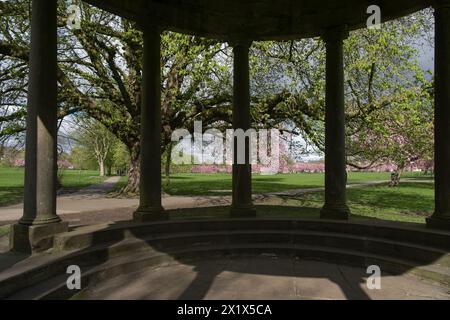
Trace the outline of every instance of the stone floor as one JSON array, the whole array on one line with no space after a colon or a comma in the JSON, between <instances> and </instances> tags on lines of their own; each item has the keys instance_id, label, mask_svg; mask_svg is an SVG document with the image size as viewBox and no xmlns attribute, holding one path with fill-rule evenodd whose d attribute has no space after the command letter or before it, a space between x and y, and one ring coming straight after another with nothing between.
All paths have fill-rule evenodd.
<instances>
[{"instance_id":1,"label":"stone floor","mask_svg":"<svg viewBox=\"0 0 450 320\"><path fill-rule=\"evenodd\" d=\"M77 298L82 299L226 299L238 300L245 299L251 300L269 299L439 299L450 300L450 288L430 283L411 275L400 275L396 276L385 274L381 277L381 290L368 290L366 283L367 275L364 269L321 262L286 258L269 257L239 258L223 258L211 261L203 261L187 264L176 264L149 269L136 273L123 275L94 285L80 294Z\"/></svg>"}]
</instances>

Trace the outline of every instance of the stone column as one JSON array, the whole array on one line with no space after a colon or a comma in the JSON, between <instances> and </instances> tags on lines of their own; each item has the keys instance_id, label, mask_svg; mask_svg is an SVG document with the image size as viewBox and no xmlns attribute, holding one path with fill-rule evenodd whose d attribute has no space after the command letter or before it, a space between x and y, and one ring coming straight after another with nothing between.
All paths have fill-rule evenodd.
<instances>
[{"instance_id":1,"label":"stone column","mask_svg":"<svg viewBox=\"0 0 450 320\"><path fill-rule=\"evenodd\" d=\"M326 43L326 104L325 127L325 204L321 212L321 218L330 219L348 219L349 209L346 203L346 182L347 178L346 169L345 136L345 112L344 89L343 40L349 35L345 27L338 27L330 30L325 34L323 38Z\"/></svg>"},{"instance_id":2,"label":"stone column","mask_svg":"<svg viewBox=\"0 0 450 320\"><path fill-rule=\"evenodd\" d=\"M163 220L167 218L161 203L161 78L160 45L160 31L155 27L146 27L144 33L143 77L142 86L142 101L140 121L141 121L140 172L140 202L139 207L134 214L134 218L139 221Z\"/></svg>"},{"instance_id":3,"label":"stone column","mask_svg":"<svg viewBox=\"0 0 450 320\"><path fill-rule=\"evenodd\" d=\"M234 145L232 175L232 200L231 217L237 217L256 216L256 211L252 202L252 197L251 164L249 151L250 149L250 138L245 133L251 126L250 103L249 62L249 49L252 41L243 40L232 43L234 58L233 71L233 130L243 129L244 135L235 135L233 143ZM245 159L244 163L239 163L237 153L239 140L243 142L245 138Z\"/></svg>"},{"instance_id":4,"label":"stone column","mask_svg":"<svg viewBox=\"0 0 450 320\"><path fill-rule=\"evenodd\" d=\"M11 249L15 251L30 252L47 249L52 244L51 235L67 230L67 223L63 223L56 212L57 158L56 144L57 140L57 0L32 0L32 7L30 67L28 93L25 168L24 201L24 213L18 224L12 226L11 235Z\"/></svg>"},{"instance_id":5,"label":"stone column","mask_svg":"<svg viewBox=\"0 0 450 320\"><path fill-rule=\"evenodd\" d=\"M435 211L432 217L427 220L427 227L450 230L450 1L447 0L436 1L435 10L435 126L435 162L434 166L435 178Z\"/></svg>"}]
</instances>

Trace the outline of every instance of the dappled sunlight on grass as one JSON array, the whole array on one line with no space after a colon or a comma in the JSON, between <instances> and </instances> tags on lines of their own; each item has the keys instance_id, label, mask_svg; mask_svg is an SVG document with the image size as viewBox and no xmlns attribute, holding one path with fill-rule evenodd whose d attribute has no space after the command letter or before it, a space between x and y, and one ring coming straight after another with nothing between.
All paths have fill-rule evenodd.
<instances>
[{"instance_id":1,"label":"dappled sunlight on grass","mask_svg":"<svg viewBox=\"0 0 450 320\"><path fill-rule=\"evenodd\" d=\"M20 203L23 199L23 187L0 187L0 207L2 206L6 206L11 204Z\"/></svg>"},{"instance_id":2,"label":"dappled sunlight on grass","mask_svg":"<svg viewBox=\"0 0 450 320\"><path fill-rule=\"evenodd\" d=\"M24 172L24 168L6 168L0 167L0 206L4 206L21 202L23 198ZM58 174L61 179L63 189L76 190L95 184L103 182L106 178L104 177L100 177L97 171L89 170L60 170Z\"/></svg>"},{"instance_id":3,"label":"dappled sunlight on grass","mask_svg":"<svg viewBox=\"0 0 450 320\"><path fill-rule=\"evenodd\" d=\"M434 205L434 188L432 176L414 172L403 174L401 185L395 188L388 187L387 183L379 185L352 188L348 188L348 201L353 217L424 223L426 216L432 214ZM232 183L230 174L175 174L171 176L169 187L163 183L163 191L171 195L200 196L209 196L231 195L231 189ZM269 206L259 214L265 215L286 216L313 216L318 217L324 202L323 192L300 194L294 197L272 197L259 204ZM299 174L253 175L253 194L259 194L291 190L324 187L324 173L299 173ZM212 210L196 209L175 213L175 217L182 218L187 216L197 218L224 218L229 216L229 208L216 208ZM390 172L376 173L349 172L348 177L348 184L354 184L381 181L390 181ZM125 176L121 181L123 187L126 183Z\"/></svg>"},{"instance_id":4,"label":"dappled sunlight on grass","mask_svg":"<svg viewBox=\"0 0 450 320\"><path fill-rule=\"evenodd\" d=\"M2 225L4 226L0 226L0 238L9 234L10 230L10 226L8 225Z\"/></svg>"},{"instance_id":5,"label":"dappled sunlight on grass","mask_svg":"<svg viewBox=\"0 0 450 320\"><path fill-rule=\"evenodd\" d=\"M432 183L414 182L404 182L398 187L392 188L385 185L380 185L360 188L348 189L347 193L349 206L353 216L389 220L424 223L427 216L432 214L434 206L434 187ZM302 194L285 200L288 205L295 205L320 208L324 202L324 198L323 191L319 193L314 193Z\"/></svg>"},{"instance_id":6,"label":"dappled sunlight on grass","mask_svg":"<svg viewBox=\"0 0 450 320\"><path fill-rule=\"evenodd\" d=\"M63 170L59 172L59 176L64 189L72 191L72 190L76 190L87 187L93 185L101 183L107 179L107 177L100 177L98 172L93 170Z\"/></svg>"},{"instance_id":7,"label":"dappled sunlight on grass","mask_svg":"<svg viewBox=\"0 0 450 320\"><path fill-rule=\"evenodd\" d=\"M169 186L165 184L163 178L163 191L171 195L230 195L232 186L232 178L231 174L206 174L188 173L186 174L175 174L171 176ZM258 175L254 174L252 178L253 183L252 186L253 193L264 193L277 192L296 189L315 188L324 186L324 173L298 173L296 174ZM388 180L390 176L389 173L370 173L350 172L348 178L349 184L373 181ZM127 182L123 181L124 185Z\"/></svg>"},{"instance_id":8,"label":"dappled sunlight on grass","mask_svg":"<svg viewBox=\"0 0 450 320\"><path fill-rule=\"evenodd\" d=\"M419 173L408 173L404 175L400 187L390 188L385 184L361 187L348 188L348 203L354 217L370 218L424 223L425 217L433 213L434 199L434 187L431 176L425 176ZM195 196L212 196L231 195L232 183L232 174L175 174L170 177L170 185L166 185L163 177L163 191L170 195ZM264 216L305 217L318 217L324 202L323 191L313 193L300 193L296 196L282 197L268 197L258 202L258 215ZM291 190L323 187L324 181L324 173L300 173L299 174L253 175L253 194L263 194ZM0 168L0 206L20 202L22 198L23 188L23 169ZM102 182L104 178L99 177L95 171L65 170L62 175L63 187L76 189ZM181 219L186 217L193 218L229 218L229 208L222 207L209 210L199 209L185 209L181 211L174 212L174 218ZM389 181L390 173L370 173L350 172L348 178L348 184L355 184L378 181ZM126 185L127 178L122 176L115 189L116 191Z\"/></svg>"},{"instance_id":9,"label":"dappled sunlight on grass","mask_svg":"<svg viewBox=\"0 0 450 320\"><path fill-rule=\"evenodd\" d=\"M434 199L434 187L432 183L416 182L402 182L399 187L392 188L385 185L368 186L359 188L348 189L348 204L354 218L378 219L419 223L425 223L425 218L433 213ZM267 217L319 217L324 201L324 197L323 192L317 192L281 197L269 197L257 202L257 208L258 216ZM229 215L229 207L205 208L175 210L173 216L176 219L190 219L227 218Z\"/></svg>"}]
</instances>

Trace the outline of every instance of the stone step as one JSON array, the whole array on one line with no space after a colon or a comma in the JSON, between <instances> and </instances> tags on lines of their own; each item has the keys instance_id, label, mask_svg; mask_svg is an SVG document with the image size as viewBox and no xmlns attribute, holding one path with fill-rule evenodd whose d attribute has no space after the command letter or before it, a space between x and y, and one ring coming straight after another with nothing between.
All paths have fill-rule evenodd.
<instances>
[{"instance_id":1,"label":"stone step","mask_svg":"<svg viewBox=\"0 0 450 320\"><path fill-rule=\"evenodd\" d=\"M352 221L346 222L311 219L232 219L226 220L169 221L143 224L139 223L121 222L111 225L91 226L81 228L55 236L53 253L47 255L47 259L42 259L25 268L18 267L16 273L14 268L0 274L0 298L8 296L12 293L64 273L68 265L75 264L85 270L122 256L128 257L131 252L140 252L145 254L149 251L158 251L162 254L174 251L193 250L197 248L234 247L249 245L264 247L277 244L283 254L283 247L288 249L292 246L316 246L333 250L347 250L358 252L359 256L381 256L388 260L401 259L419 266L436 266L439 270L450 266L447 242L450 237L450 232L430 231L415 225L405 224L384 225ZM431 279L436 272L431 268L422 271L428 271ZM336 257L331 254L329 261ZM364 263L363 259L355 262Z\"/></svg>"},{"instance_id":2,"label":"stone step","mask_svg":"<svg viewBox=\"0 0 450 320\"><path fill-rule=\"evenodd\" d=\"M363 267L371 265L378 265L385 272L393 274L412 273L422 278L450 286L450 267L435 264L429 265L422 265L406 260L349 250L311 245L286 244L274 243L248 243L246 244L230 244L216 245L204 244L181 249L174 249L161 252L150 247L145 251L132 252L112 257L97 265L82 269L82 286L87 287L100 281L113 278L119 275L135 272L147 268L175 263L183 263L195 265L195 261L199 259L211 259L228 255L247 256L264 255L270 257L286 256L325 261ZM70 298L75 293L67 289L66 284L67 274L58 274L48 281L34 285L9 297L13 299L43 299Z\"/></svg>"},{"instance_id":3,"label":"stone step","mask_svg":"<svg viewBox=\"0 0 450 320\"><path fill-rule=\"evenodd\" d=\"M51 295L54 292L60 287L66 284L68 274L60 274L50 278L42 282L33 285L12 295L7 298L9 300L39 300Z\"/></svg>"},{"instance_id":4,"label":"stone step","mask_svg":"<svg viewBox=\"0 0 450 320\"><path fill-rule=\"evenodd\" d=\"M167 248L184 246L188 243L192 245L203 244L207 244L211 245L216 244L231 243L279 243L313 245L323 246L347 249L408 259L412 257L414 261L426 264L433 263L439 263L446 266L450 266L450 255L444 250L426 246L386 239L382 239L344 234L327 232L306 231L252 230L246 230L242 231L219 231L187 232L171 234L162 234L150 235L140 238L130 237L118 242L120 246L115 246L113 242L107 242L112 245L108 247L109 255L134 250L144 249L149 246L163 250ZM58 247L63 250L66 249L65 242L59 242ZM68 248L73 249L73 244ZM131 240L126 242L127 239Z\"/></svg>"},{"instance_id":5,"label":"stone step","mask_svg":"<svg viewBox=\"0 0 450 320\"><path fill-rule=\"evenodd\" d=\"M31 279L35 279L36 282L45 278L44 272L50 274L56 274L71 264L76 264L83 268L96 263L101 263L115 256L135 251L146 251L151 246L156 249L163 251L176 248L182 248L189 244L191 246L225 244L265 243L296 244L326 246L333 248L349 249L367 253L391 256L406 259L413 257L414 262L426 265L431 263L449 266L449 255L444 251L428 247L389 241L385 239L374 239L366 237L358 237L333 233L321 233L308 231L285 232L268 230L264 231L200 232L172 234L160 234L140 239L130 237L118 242L112 242L92 247L86 250L76 251L65 256L48 267L22 274L26 279L16 281L30 284Z\"/></svg>"},{"instance_id":6,"label":"stone step","mask_svg":"<svg viewBox=\"0 0 450 320\"><path fill-rule=\"evenodd\" d=\"M335 221L310 219L229 219L227 220L208 220L174 221L143 223L123 222L95 229L91 227L82 228L66 233L58 235L55 239L55 247L67 250L83 248L112 241L119 241L129 237L143 237L151 235L207 231L234 231L257 230L301 231L311 231L335 233L392 240L437 248L448 251L450 250L450 232L430 230L421 225L405 223L386 224L363 221Z\"/></svg>"},{"instance_id":7,"label":"stone step","mask_svg":"<svg viewBox=\"0 0 450 320\"><path fill-rule=\"evenodd\" d=\"M421 273L430 273L427 278L433 279L433 274L442 272L450 278L450 256L447 252L429 247L413 245L409 243L394 242L386 240L354 237L338 234L307 232L291 232L297 241L300 235L302 240L308 238L308 242L283 242L285 234L281 234L281 239L274 239L274 233L267 238L267 232L258 232L262 239L257 239L254 231L230 233L223 232L223 236L229 236L228 241L211 241L212 237L218 236L217 232L213 234L203 234L200 238L196 238L197 242L191 242L186 239L186 234L168 235L164 237L159 236L146 239L128 239L108 247L109 257L117 257L132 252L146 251L150 248L159 252L169 252L173 250L182 250L187 244L191 244L192 248L217 247L223 247L230 246L230 248L249 245L257 247L259 250L278 248L281 252L286 246L289 251L292 247L307 248L317 247L323 250L350 252L356 256L360 256L382 261L386 264L391 261L397 264L418 268ZM339 257L331 256L330 262L341 262L345 264L353 264L352 260L339 261ZM241 236L245 234L245 239L231 239L236 235ZM358 241L364 241L364 246L359 245L351 246ZM151 242L159 242L166 245L154 246ZM167 244L167 241L173 241L175 237L179 237L178 241ZM188 236L196 237L199 233L193 233ZM361 266L360 259L356 266ZM394 247L387 250L388 245ZM388 269L395 271L394 267ZM442 282L438 276L437 281ZM326 243L321 242L324 238Z\"/></svg>"}]
</instances>

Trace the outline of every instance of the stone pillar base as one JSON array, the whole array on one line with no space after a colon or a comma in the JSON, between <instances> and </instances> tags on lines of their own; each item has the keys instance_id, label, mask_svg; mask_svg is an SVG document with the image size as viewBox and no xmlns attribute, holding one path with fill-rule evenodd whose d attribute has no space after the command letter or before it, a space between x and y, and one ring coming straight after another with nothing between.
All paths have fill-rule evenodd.
<instances>
[{"instance_id":1,"label":"stone pillar base","mask_svg":"<svg viewBox=\"0 0 450 320\"><path fill-rule=\"evenodd\" d=\"M165 211L163 207L155 207L153 208L138 208L133 214L133 218L135 221L142 222L160 221L169 220L169 214Z\"/></svg>"},{"instance_id":2,"label":"stone pillar base","mask_svg":"<svg viewBox=\"0 0 450 320\"><path fill-rule=\"evenodd\" d=\"M444 218L437 216L433 216L428 218L427 217L426 222L427 228L434 229L438 229L443 230L450 231L450 218Z\"/></svg>"},{"instance_id":3,"label":"stone pillar base","mask_svg":"<svg viewBox=\"0 0 450 320\"><path fill-rule=\"evenodd\" d=\"M10 237L10 247L11 251L27 253L31 254L41 252L51 248L53 245L53 239L55 234L62 233L68 231L68 222L58 222L54 223L41 225L24 225L19 223L11 226Z\"/></svg>"},{"instance_id":4,"label":"stone pillar base","mask_svg":"<svg viewBox=\"0 0 450 320\"><path fill-rule=\"evenodd\" d=\"M320 213L320 217L321 219L342 220L349 220L350 210L346 205L339 206L335 206L325 205L322 209Z\"/></svg>"},{"instance_id":5,"label":"stone pillar base","mask_svg":"<svg viewBox=\"0 0 450 320\"><path fill-rule=\"evenodd\" d=\"M252 205L248 205L250 206L233 206L231 207L230 216L232 218L241 218L256 217L256 210L254 206Z\"/></svg>"}]
</instances>

